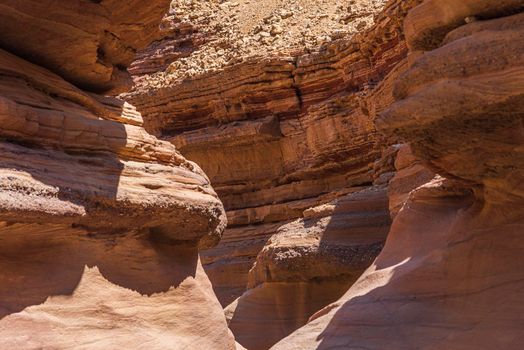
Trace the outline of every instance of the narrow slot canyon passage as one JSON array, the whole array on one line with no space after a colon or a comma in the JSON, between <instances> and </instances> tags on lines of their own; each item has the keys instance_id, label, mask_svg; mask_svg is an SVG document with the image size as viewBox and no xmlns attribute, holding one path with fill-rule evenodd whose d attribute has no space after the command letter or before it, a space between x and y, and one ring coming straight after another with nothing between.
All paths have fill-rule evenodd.
<instances>
[{"instance_id":1,"label":"narrow slot canyon passage","mask_svg":"<svg viewBox=\"0 0 524 350\"><path fill-rule=\"evenodd\" d=\"M351 0L207 0L101 1L0 0L0 350L138 349L281 350L376 349L407 350L520 349L524 341L524 240L524 2L520 0Z\"/></svg>"}]
</instances>

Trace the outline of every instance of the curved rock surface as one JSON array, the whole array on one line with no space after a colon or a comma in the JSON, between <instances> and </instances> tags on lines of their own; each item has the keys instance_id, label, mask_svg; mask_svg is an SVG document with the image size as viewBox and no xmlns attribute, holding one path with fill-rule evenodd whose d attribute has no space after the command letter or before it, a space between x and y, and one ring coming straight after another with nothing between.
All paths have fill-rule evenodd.
<instances>
[{"instance_id":1,"label":"curved rock surface","mask_svg":"<svg viewBox=\"0 0 524 350\"><path fill-rule=\"evenodd\" d=\"M128 232L119 235L88 231L62 224L22 224L2 223L0 229L1 254L0 295L0 335L4 349L111 349L118 348L141 349L191 349L197 346L209 349L235 349L235 343L228 331L221 307L212 291L212 287L201 266L196 247L171 244L154 235L137 232Z\"/></svg>"},{"instance_id":2,"label":"curved rock surface","mask_svg":"<svg viewBox=\"0 0 524 350\"><path fill-rule=\"evenodd\" d=\"M291 57L279 57L254 60L158 88L153 85L143 86L126 96L144 115L146 128L161 138L172 142L185 156L201 165L210 178L227 211L229 225L219 246L203 254L203 262L223 305L227 305L245 290L248 272L267 240L284 224L303 217L304 210L329 202L363 185L370 186L374 179L373 164L381 155L381 142L373 125L373 118L392 98L390 90L374 91L375 87L407 53L402 37L402 18L413 2L391 2L377 18L375 26L358 36L333 42L317 53Z\"/></svg>"},{"instance_id":3,"label":"curved rock surface","mask_svg":"<svg viewBox=\"0 0 524 350\"><path fill-rule=\"evenodd\" d=\"M415 156L440 175L411 192L395 218L384 249L375 262L341 299L314 316L308 324L277 344L272 349L331 349L335 348L402 349L519 349L524 340L523 323L523 246L521 235L524 231L523 152L524 79L523 71L523 5L521 1L498 2L475 0L459 3L427 0L408 14L406 22L407 41L412 49L407 71L398 77L394 91L396 101L377 121L378 127L388 135L408 141Z\"/></svg>"},{"instance_id":4,"label":"curved rock surface","mask_svg":"<svg viewBox=\"0 0 524 350\"><path fill-rule=\"evenodd\" d=\"M235 349L236 345L216 296L200 262L198 249L216 244L226 224L224 209L206 176L196 164L186 160L171 143L160 141L144 131L142 117L133 106L123 101L86 92L35 62L50 68L82 86L102 88L121 83L111 78L112 63L124 66L132 57L129 50L147 43L167 6L166 2L130 3L74 1L67 4L7 1L1 4L2 46L10 48L12 53L0 49L0 327L1 348L9 349L106 349L110 348L187 349L198 347L209 349ZM110 28L124 41L112 42L118 61L96 62L99 31ZM18 57L13 52L29 56L33 63ZM143 21L134 23L133 16L140 14ZM23 25L34 18L22 31L17 25ZM120 52L126 57L120 62Z\"/></svg>"},{"instance_id":5,"label":"curved rock surface","mask_svg":"<svg viewBox=\"0 0 524 350\"><path fill-rule=\"evenodd\" d=\"M1 221L35 223L54 222L107 231L151 229L177 240L197 242L204 238L217 241L225 225L222 206L205 175L197 165L184 159L172 144L158 140L143 130L141 115L130 105L117 99L87 94L46 70L22 60L4 51L0 51L0 61L2 65L0 88L1 93L0 102L2 126L0 130L2 154L0 161L2 166L0 217Z\"/></svg>"},{"instance_id":6,"label":"curved rock surface","mask_svg":"<svg viewBox=\"0 0 524 350\"><path fill-rule=\"evenodd\" d=\"M281 339L307 322L309 317L324 306L338 299L373 261L382 248L390 223L388 215L387 196L383 187L364 189L342 197L332 202L305 211L305 218L280 226L259 254L248 276L248 291L225 309L229 324L238 342L250 349L267 349ZM257 331L264 328L264 332Z\"/></svg>"},{"instance_id":7,"label":"curved rock surface","mask_svg":"<svg viewBox=\"0 0 524 350\"><path fill-rule=\"evenodd\" d=\"M374 117L393 101L392 84L393 67L406 56L407 50L402 33L403 17L418 1L391 1L377 18L375 25L356 36L325 44L319 52L288 57L283 55L251 60L184 80L176 80L166 87L165 82L142 84L125 97L138 106L145 119L145 127L160 138L171 142L189 159L196 161L209 176L227 211L228 227L219 245L202 253L204 267L226 312L230 326L238 342L249 349L266 349L305 323L314 312L340 297L369 265L380 251L390 223L385 186L394 173L393 155L379 164L374 163L382 157L382 141L373 124ZM134 70L154 68L154 61L138 60ZM302 266L303 273L296 273L297 266ZM145 81L155 81L153 75Z\"/></svg>"},{"instance_id":8,"label":"curved rock surface","mask_svg":"<svg viewBox=\"0 0 524 350\"><path fill-rule=\"evenodd\" d=\"M389 1L370 27L371 17L383 4L383 0L352 1L345 7L332 0L289 0L290 11L279 11L280 1L212 3L176 0L163 21L164 34L156 31L169 1L130 2L74 0L66 3L6 0L0 6L0 329L1 347L17 349L143 349L447 349L520 349L524 340L524 265L522 235L524 224L524 12L523 0L429 0ZM125 69L151 40L130 68L138 84L133 92L122 96L139 107L105 95L120 93L131 80ZM327 40L290 31L307 26L310 22L329 24L308 32L335 35ZM332 34L329 23L350 28L353 38ZM291 43L305 37L301 53L283 41L287 29ZM257 52L254 42L262 44L265 57L243 54ZM221 15L230 15L231 29L223 25ZM316 53L308 50L325 40ZM255 9L250 19L243 11ZM167 74L150 74L167 68Z\"/></svg>"},{"instance_id":9,"label":"curved rock surface","mask_svg":"<svg viewBox=\"0 0 524 350\"><path fill-rule=\"evenodd\" d=\"M412 190L427 183L433 179L436 174L425 166L424 167L424 162L414 156L409 145L410 144L398 145L398 153L396 154L395 167L396 172L394 176L390 181L388 185L389 207L390 215L394 218L406 203Z\"/></svg>"},{"instance_id":10,"label":"curved rock surface","mask_svg":"<svg viewBox=\"0 0 524 350\"><path fill-rule=\"evenodd\" d=\"M59 5L53 0L4 0L0 5L0 47L51 70L72 83L85 89L103 92L110 90L117 92L131 86L131 78L125 68L134 60L136 52L150 43L158 34L158 23L169 7L170 0L141 1L137 0L123 2L115 0L72 0Z\"/></svg>"}]
</instances>

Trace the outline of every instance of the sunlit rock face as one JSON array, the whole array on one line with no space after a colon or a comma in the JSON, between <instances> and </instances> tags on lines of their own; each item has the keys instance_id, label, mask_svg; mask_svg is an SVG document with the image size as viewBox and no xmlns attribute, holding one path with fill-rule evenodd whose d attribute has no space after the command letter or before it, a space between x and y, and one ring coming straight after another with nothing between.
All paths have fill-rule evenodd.
<instances>
[{"instance_id":1,"label":"sunlit rock face","mask_svg":"<svg viewBox=\"0 0 524 350\"><path fill-rule=\"evenodd\" d=\"M419 162L439 174L432 180L414 189L402 200L401 176L391 183L394 207L399 209L382 252L373 264L342 298L313 317L308 324L277 344L272 349L329 349L338 348L399 349L520 349L524 338L523 273L524 189L522 185L524 177L524 88L524 35L524 4L520 1L485 1L475 0L459 2L426 0L408 14L405 26L406 39L411 50L406 71L397 78L394 88L395 102L377 119L377 127L387 135L410 143L412 152ZM398 165L407 163L399 158Z\"/></svg>"},{"instance_id":2,"label":"sunlit rock face","mask_svg":"<svg viewBox=\"0 0 524 350\"><path fill-rule=\"evenodd\" d=\"M227 329L223 313L200 263L195 246L176 245L153 234L129 231L119 234L103 234L59 224L5 224L0 228L1 256L0 295L2 300L0 310L0 336L5 349L39 349L43 348L64 349L78 348L95 349L121 348L184 349L199 346L211 349L234 349L234 342Z\"/></svg>"},{"instance_id":3,"label":"sunlit rock face","mask_svg":"<svg viewBox=\"0 0 524 350\"><path fill-rule=\"evenodd\" d=\"M225 309L230 328L238 341L249 349L266 349L307 322L308 318L321 308L339 298L372 262L381 249L389 226L388 205L385 187L371 187L342 197L333 202L310 209L306 212L306 217L279 227L277 233L272 236L258 255L255 263L248 276L248 286L249 290ZM257 331L262 328L266 329L264 333Z\"/></svg>"},{"instance_id":4,"label":"sunlit rock face","mask_svg":"<svg viewBox=\"0 0 524 350\"><path fill-rule=\"evenodd\" d=\"M170 36L154 43L155 58L143 50L130 71L141 76L139 88L124 96L128 102L108 96L124 91L131 80L126 70L139 50L158 37L157 29L169 1L129 2L76 0L61 4L50 1L3 1L0 7L0 345L8 349L269 349L520 349L524 339L524 265L522 235L524 228L524 6L522 1L390 0L371 27L354 36L323 45L320 52L263 57L157 87L144 77L205 44L198 32L163 17ZM170 52L164 45L173 45L181 50Z\"/></svg>"},{"instance_id":5,"label":"sunlit rock face","mask_svg":"<svg viewBox=\"0 0 524 350\"><path fill-rule=\"evenodd\" d=\"M124 68L132 56L121 58L120 54L145 44L155 34L157 26L169 3L152 0L149 4L75 1L69 3L4 1L0 6L1 45L0 58L0 327L1 347L7 349L108 349L113 348L184 349L194 347L210 349L235 349L235 344L222 310L200 263L198 249L217 244L226 223L224 209L203 171L194 163L186 160L171 143L160 141L144 131L142 117L133 106L115 98L98 95L92 92L123 87L118 79L114 80L112 70ZM105 47L107 61L96 59L98 45L110 34L120 36ZM133 20L142 12L142 21Z\"/></svg>"},{"instance_id":6,"label":"sunlit rock face","mask_svg":"<svg viewBox=\"0 0 524 350\"><path fill-rule=\"evenodd\" d=\"M125 96L143 114L145 128L162 139L173 143L185 157L198 163L209 177L226 210L228 226L219 245L203 252L202 261L220 301L225 308L230 327L238 342L250 350L266 349L304 324L319 309L337 300L372 262L381 250L391 223L386 185L394 173L394 154L386 161L378 162L387 146L374 126L374 118L394 100L392 90L397 64L406 57L407 47L402 34L402 23L407 12L418 1L392 1L377 15L374 25L356 35L327 44L318 52L287 57L278 55L250 60L209 73L166 82L140 76L141 84ZM139 75L162 66L162 59L173 60L160 48L179 47L173 40L187 40L194 35L177 26L167 37L150 48L159 55L150 60L138 59L133 66L133 72ZM196 41L186 47L189 60ZM143 81L156 82L147 86Z\"/></svg>"}]
</instances>

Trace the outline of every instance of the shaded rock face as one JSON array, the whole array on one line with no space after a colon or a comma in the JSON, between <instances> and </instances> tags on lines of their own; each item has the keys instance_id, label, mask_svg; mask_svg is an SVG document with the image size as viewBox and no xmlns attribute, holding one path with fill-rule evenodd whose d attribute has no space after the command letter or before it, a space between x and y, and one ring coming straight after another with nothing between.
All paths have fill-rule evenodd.
<instances>
[{"instance_id":1,"label":"shaded rock face","mask_svg":"<svg viewBox=\"0 0 524 350\"><path fill-rule=\"evenodd\" d=\"M315 315L308 324L275 345L272 349L330 349L334 348L403 349L520 349L523 341L523 270L524 266L522 232L524 232L523 161L524 128L523 19L524 4L520 1L489 1L475 0L459 2L427 0L410 12L406 20L405 31L410 51L407 70L399 75L394 87L395 102L377 120L377 125L386 135L409 142L414 156L438 175L431 181L412 190L403 201L399 195L409 190L402 183L402 173L414 175L416 163L403 161L399 154L399 180L391 182L393 208L400 208L392 225L385 247L375 262L340 300Z\"/></svg>"},{"instance_id":2,"label":"shaded rock face","mask_svg":"<svg viewBox=\"0 0 524 350\"><path fill-rule=\"evenodd\" d=\"M119 235L98 235L61 224L2 224L0 230L1 252L0 265L2 269L1 281L0 334L5 349L39 349L44 348L63 349L80 348L97 349L120 348L140 349L146 346L152 349L187 349L196 345L211 349L234 349L234 340L228 333L222 310L212 291L211 285L201 266L195 246L170 245L153 235L130 232Z\"/></svg>"},{"instance_id":3,"label":"shaded rock face","mask_svg":"<svg viewBox=\"0 0 524 350\"><path fill-rule=\"evenodd\" d=\"M140 5L135 1L122 5L107 1L101 3L78 1L60 5L48 2L5 2L1 4L1 45L10 51L0 50L0 334L3 349L142 348L156 349L200 347L212 349L235 349L235 343L209 281L201 266L197 249L211 246L219 240L226 221L224 210L207 177L196 164L186 160L171 143L160 141L144 131L142 117L133 106L120 100L87 92L68 81L97 90L122 86L109 72L133 59L128 51L147 43L168 4L161 1ZM109 61L96 61L97 45L101 44L98 30L107 30L121 38L108 56ZM12 53L22 54L34 63L28 62ZM143 20L133 23L133 17L139 14ZM125 59L120 61L121 50L125 51Z\"/></svg>"},{"instance_id":4,"label":"shaded rock face","mask_svg":"<svg viewBox=\"0 0 524 350\"><path fill-rule=\"evenodd\" d=\"M380 251L390 224L386 186L394 171L394 158L374 164L382 155L383 142L373 123L374 117L393 101L392 83L397 63L406 57L407 49L402 33L403 17L419 1L392 1L377 18L374 27L350 39L339 40L325 46L320 52L292 57L271 57L254 60L162 87L142 85L125 97L143 113L147 130L172 143L188 158L198 163L210 178L227 211L228 226L219 245L202 253L202 261L220 301L225 308L229 324L239 343L249 349L266 349L305 323L309 317L324 306L338 299L371 263ZM133 69L151 69L153 61L139 61Z\"/></svg>"},{"instance_id":5,"label":"shaded rock face","mask_svg":"<svg viewBox=\"0 0 524 350\"><path fill-rule=\"evenodd\" d=\"M394 176L390 181L388 185L389 208L390 214L394 218L406 203L408 202L409 196L412 190L427 183L433 179L436 174L425 166L424 167L424 162L414 156L408 143L394 146L398 148L398 153L396 153L395 166L396 171Z\"/></svg>"},{"instance_id":6,"label":"shaded rock face","mask_svg":"<svg viewBox=\"0 0 524 350\"><path fill-rule=\"evenodd\" d=\"M173 8L172 2L170 10L163 19L160 26L161 32L161 36L147 47L137 52L135 59L131 64L128 69L136 81L140 81L140 77L146 75L166 70L171 63L185 57L189 56L201 46L211 39L209 33L203 30L189 21L184 21L176 15L176 8Z\"/></svg>"},{"instance_id":7,"label":"shaded rock face","mask_svg":"<svg viewBox=\"0 0 524 350\"><path fill-rule=\"evenodd\" d=\"M52 70L67 80L82 88L102 92L110 90L114 92L122 91L123 87L130 87L131 79L125 68L133 61L137 50L146 46L157 36L159 19L163 16L169 6L169 0L147 1L134 0L123 3L116 0L105 0L101 1L81 0L68 1L57 6L54 1L29 0L29 1L7 0L0 3L0 30L2 34L0 44L2 48Z\"/></svg>"},{"instance_id":8,"label":"shaded rock face","mask_svg":"<svg viewBox=\"0 0 524 350\"><path fill-rule=\"evenodd\" d=\"M373 261L382 248L389 225L387 199L384 187L366 188L366 189L341 197L334 201L306 211L306 217L280 226L259 253L257 259L248 276L248 291L228 306L225 310L229 325L238 342L250 349L266 349L307 322L308 318L323 307L340 297ZM264 328L264 332L256 331Z\"/></svg>"}]
</instances>

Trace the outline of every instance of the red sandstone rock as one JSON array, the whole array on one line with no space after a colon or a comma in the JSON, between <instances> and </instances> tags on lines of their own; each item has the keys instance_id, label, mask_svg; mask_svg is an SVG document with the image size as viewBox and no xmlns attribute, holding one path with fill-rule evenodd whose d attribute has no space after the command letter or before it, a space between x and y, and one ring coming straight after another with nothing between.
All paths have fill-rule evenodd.
<instances>
[{"instance_id":1,"label":"red sandstone rock","mask_svg":"<svg viewBox=\"0 0 524 350\"><path fill-rule=\"evenodd\" d=\"M142 84L126 97L135 104L144 115L146 128L161 138L172 142L185 156L201 165L210 178L226 208L229 226L218 247L202 252L204 266L222 303L226 309L231 328L238 342L249 349L266 349L305 323L314 312L341 296L378 254L389 223L385 191L373 192L372 181L384 186L394 173L393 156L381 166L374 166L374 162L381 157L382 142L373 125L373 119L393 101L393 80L402 71L394 66L405 57L406 50L401 31L403 17L414 2L392 2L377 19L376 25L360 36L326 45L320 52L293 57L278 57L254 60L162 87ZM154 61L139 61L134 68L147 70ZM355 203L356 207L338 207L335 203Z\"/></svg>"},{"instance_id":2,"label":"red sandstone rock","mask_svg":"<svg viewBox=\"0 0 524 350\"><path fill-rule=\"evenodd\" d=\"M129 232L120 235L96 233L62 224L11 224L1 223L0 228L0 301L0 336L3 349L69 349L73 348L106 349L122 348L135 349L187 349L195 346L207 349L235 349L233 337L229 335L223 313L200 263L195 247L170 244L152 235Z\"/></svg>"},{"instance_id":3,"label":"red sandstone rock","mask_svg":"<svg viewBox=\"0 0 524 350\"><path fill-rule=\"evenodd\" d=\"M279 227L277 233L272 236L259 254L255 264L249 272L248 291L225 309L230 327L239 343L252 350L266 349L304 324L309 317L324 306L338 299L371 263L382 247L382 243L389 228L386 192L384 188L370 188L344 196L330 203L307 210L306 218L297 220ZM264 328L264 332L256 331Z\"/></svg>"},{"instance_id":4,"label":"red sandstone rock","mask_svg":"<svg viewBox=\"0 0 524 350\"><path fill-rule=\"evenodd\" d=\"M98 1L76 0L64 2L58 6L56 2L47 0L4 0L0 5L0 43L1 47L30 61L44 66L76 85L89 90L104 91L110 90L121 91L123 87L130 87L131 79L125 68L134 60L136 51L150 43L158 34L158 23L169 7L169 0L142 1L138 0L125 1L109 0Z\"/></svg>"},{"instance_id":5,"label":"red sandstone rock","mask_svg":"<svg viewBox=\"0 0 524 350\"><path fill-rule=\"evenodd\" d=\"M210 39L208 34L199 30L199 28L188 22L183 21L172 13L173 9L162 19L161 28L162 37L157 39L146 48L137 52L135 59L129 68L129 72L139 81L140 76L163 71L169 67L169 64L178 59L189 56L202 45Z\"/></svg>"},{"instance_id":6,"label":"red sandstone rock","mask_svg":"<svg viewBox=\"0 0 524 350\"><path fill-rule=\"evenodd\" d=\"M308 324L277 344L272 349L324 349L333 348L404 349L520 349L523 341L523 260L521 234L524 230L523 151L522 123L524 94L522 68L523 39L522 12L522 2L467 1L463 3L427 1L408 16L406 27L407 40L415 48L430 51L411 55L409 69L398 78L394 93L397 100L378 120L378 127L388 135L408 141L415 156L441 175L413 191L394 221L385 247L375 262L341 299L313 317ZM466 15L477 19L463 21ZM447 16L437 16L444 10Z\"/></svg>"},{"instance_id":7,"label":"red sandstone rock","mask_svg":"<svg viewBox=\"0 0 524 350\"><path fill-rule=\"evenodd\" d=\"M33 223L52 222L65 223L109 232L124 229L153 229L174 239L187 241L218 240L225 223L222 214L222 207L203 172L194 164L184 159L171 144L157 140L143 130L141 116L132 106L116 99L89 95L69 84L50 72L2 51L0 57L2 72L0 105L2 125L0 130L2 154L2 195L0 219L4 221Z\"/></svg>"},{"instance_id":8,"label":"red sandstone rock","mask_svg":"<svg viewBox=\"0 0 524 350\"><path fill-rule=\"evenodd\" d=\"M73 1L48 14L41 9L50 3L8 1L0 6L1 44L13 53L0 52L0 302L0 336L6 348L186 348L225 349L264 349L294 331L273 349L365 348L370 349L519 349L523 341L522 272L524 264L520 234L524 230L523 147L523 1L425 1L409 13L405 25L408 59L401 28L406 12L420 1L391 1L373 28L358 37L329 44L316 54L255 60L159 89L138 90L129 96L145 114L145 128L166 140L160 141L145 132L141 115L130 104L82 91L51 72L12 55L20 54L88 90L119 90L126 79L121 70L131 62L133 52L153 38L162 2L144 4L147 14L129 11L136 3ZM239 341L235 344L199 259L197 249L217 242L226 222L221 204L200 167L181 156L177 148L208 171L226 208L230 226L219 246L204 253L203 260L223 304L238 297L226 310L229 323ZM174 58L164 49L181 38L174 36L158 43L158 57L141 57L132 68L136 74L157 70ZM383 185L389 182L390 209L395 219L383 252L351 288L345 290L372 261L383 242L389 220ZM32 30L12 32L13 22ZM398 152L387 145L408 141ZM340 300L313 314L343 294ZM377 135L374 120L385 136Z\"/></svg>"},{"instance_id":9,"label":"red sandstone rock","mask_svg":"<svg viewBox=\"0 0 524 350\"><path fill-rule=\"evenodd\" d=\"M198 247L210 247L219 240L226 223L224 210L207 177L196 164L185 159L172 144L155 138L144 130L142 117L133 106L120 100L85 92L48 70L0 49L0 329L1 347L6 349L137 348L159 349L174 348L236 349L236 344L198 256ZM81 85L105 89L120 83L111 77L112 64L126 62L130 50L148 40L160 18L161 1L144 4L143 22L133 23L133 16L141 14L137 2L118 4L108 1L98 4L81 1L51 6L50 2L13 2L1 4L2 44L18 53L32 53L30 59L48 67ZM95 63L99 30L110 29L122 36L109 61ZM27 24L22 31L14 23ZM46 5L50 12L41 11Z\"/></svg>"},{"instance_id":10,"label":"red sandstone rock","mask_svg":"<svg viewBox=\"0 0 524 350\"><path fill-rule=\"evenodd\" d=\"M389 183L388 189L389 203L389 210L392 217L394 218L406 203L411 192L418 187L423 185L433 179L435 174L424 166L418 159L414 157L409 146L410 145L401 145L399 149L395 163L396 173Z\"/></svg>"},{"instance_id":11,"label":"red sandstone rock","mask_svg":"<svg viewBox=\"0 0 524 350\"><path fill-rule=\"evenodd\" d=\"M203 252L203 262L221 302L225 307L246 289L248 272L265 243L280 227L304 216L307 209L319 206L373 181L373 162L380 157L381 141L373 125L373 117L393 99L390 86L375 92L375 84L385 77L407 53L401 34L402 18L412 3L391 3L378 18L375 26L359 37L338 41L328 45L320 52L293 57L279 57L254 60L219 71L177 82L167 87L142 86L125 97L137 105L144 116L146 129L164 139L171 141L189 159L196 161L209 176L227 211L229 226L216 249Z\"/></svg>"}]
</instances>

